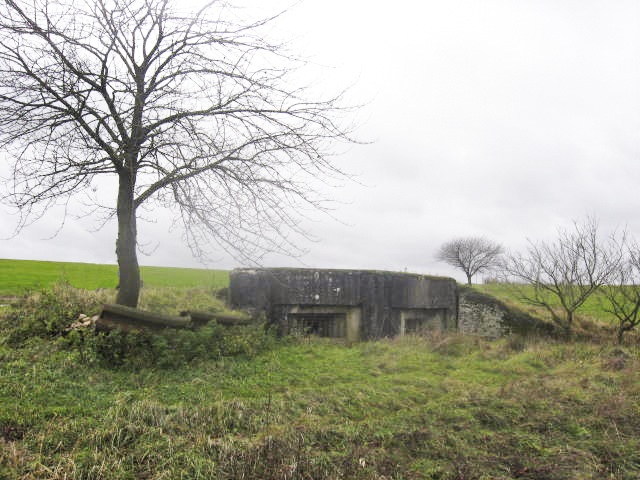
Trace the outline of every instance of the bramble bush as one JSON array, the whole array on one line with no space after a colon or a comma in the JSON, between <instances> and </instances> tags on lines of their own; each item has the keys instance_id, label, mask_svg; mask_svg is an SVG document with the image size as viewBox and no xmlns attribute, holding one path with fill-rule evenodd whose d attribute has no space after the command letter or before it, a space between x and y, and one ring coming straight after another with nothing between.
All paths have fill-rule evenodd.
<instances>
[{"instance_id":1,"label":"bramble bush","mask_svg":"<svg viewBox=\"0 0 640 480\"><path fill-rule=\"evenodd\" d=\"M111 299L109 294L105 291L89 291L75 288L65 282L58 282L50 288L23 296L14 304L1 321L9 331L8 341L11 345L18 346L30 337L56 337L62 335L77 318L82 313L89 316L97 314L104 303L108 303Z\"/></svg>"},{"instance_id":2,"label":"bramble bush","mask_svg":"<svg viewBox=\"0 0 640 480\"><path fill-rule=\"evenodd\" d=\"M103 304L112 301L113 293L103 291L97 292L76 289L65 283L58 283L51 288L21 297L0 320L2 327L7 333L7 342L14 347L21 347L30 337L57 338L56 343L59 347L76 351L80 362L87 364L100 363L106 365L136 368L152 367L171 368L180 366L197 359L216 359L221 357L242 355L250 357L273 347L277 337L265 328L263 323L246 326L225 327L212 322L198 330L182 329L168 329L162 332L142 332L126 333L119 330L97 333L92 329L69 330L70 325L77 320L80 314L91 315L97 314ZM194 298L194 292L184 290L190 295L176 301L187 304Z\"/></svg>"},{"instance_id":3,"label":"bramble bush","mask_svg":"<svg viewBox=\"0 0 640 480\"><path fill-rule=\"evenodd\" d=\"M97 362L107 365L138 369L148 367L173 368L181 366L195 360L207 360L240 355L252 357L266 350L273 348L278 341L275 335L264 327L263 323L246 326L224 327L213 322L197 330L183 329L171 329L158 333L139 332L127 333L117 330L95 334L91 331L75 331L60 341L61 345L78 351L82 361L90 364Z\"/></svg>"}]
</instances>

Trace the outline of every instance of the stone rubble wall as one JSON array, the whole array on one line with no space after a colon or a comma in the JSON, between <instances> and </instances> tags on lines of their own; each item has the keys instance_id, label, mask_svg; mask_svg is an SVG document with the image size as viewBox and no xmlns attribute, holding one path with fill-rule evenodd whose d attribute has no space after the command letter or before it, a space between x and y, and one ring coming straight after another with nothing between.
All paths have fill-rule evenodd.
<instances>
[{"instance_id":1,"label":"stone rubble wall","mask_svg":"<svg viewBox=\"0 0 640 480\"><path fill-rule=\"evenodd\" d=\"M498 305L492 305L478 302L474 302L473 297L466 295L463 293L459 295L458 312L458 329L461 333L477 335L490 338L497 338L511 333L511 329L506 325L504 319L506 311Z\"/></svg>"},{"instance_id":2,"label":"stone rubble wall","mask_svg":"<svg viewBox=\"0 0 640 480\"><path fill-rule=\"evenodd\" d=\"M524 312L513 309L491 296L473 290L466 287L458 287L458 329L461 333L478 335L489 338L497 338L515 333L525 334L534 333L541 333L550 334L554 331L552 326Z\"/></svg>"}]
</instances>

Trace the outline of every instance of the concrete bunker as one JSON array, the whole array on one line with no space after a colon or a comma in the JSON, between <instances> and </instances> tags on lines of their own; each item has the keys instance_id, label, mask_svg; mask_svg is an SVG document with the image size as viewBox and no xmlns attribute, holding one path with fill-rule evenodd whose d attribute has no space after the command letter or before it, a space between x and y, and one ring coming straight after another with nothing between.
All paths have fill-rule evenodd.
<instances>
[{"instance_id":1,"label":"concrete bunker","mask_svg":"<svg viewBox=\"0 0 640 480\"><path fill-rule=\"evenodd\" d=\"M265 314L269 322L275 325L284 333L314 334L325 337L344 339L348 341L438 330L455 329L457 309L456 284L454 279L413 274L379 271L276 268L259 269L236 269L231 272L230 287L230 299L232 307Z\"/></svg>"}]
</instances>

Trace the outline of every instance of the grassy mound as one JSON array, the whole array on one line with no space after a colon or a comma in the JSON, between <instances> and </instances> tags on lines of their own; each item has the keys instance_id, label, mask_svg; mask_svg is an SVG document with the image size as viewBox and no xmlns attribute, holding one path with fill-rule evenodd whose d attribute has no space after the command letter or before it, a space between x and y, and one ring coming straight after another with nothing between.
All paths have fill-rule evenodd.
<instances>
[{"instance_id":1,"label":"grassy mound","mask_svg":"<svg viewBox=\"0 0 640 480\"><path fill-rule=\"evenodd\" d=\"M555 331L554 326L550 323L543 321L538 317L532 315L523 309L521 305L517 305L512 302L508 305L493 295L480 291L476 288L465 286L459 287L459 298L464 298L465 301L475 304L487 306L494 310L503 312L503 322L510 332L523 335L554 335Z\"/></svg>"},{"instance_id":2,"label":"grassy mound","mask_svg":"<svg viewBox=\"0 0 640 480\"><path fill-rule=\"evenodd\" d=\"M615 340L618 320L611 313L606 311L608 304L607 299L596 290L581 307L577 309L572 328L572 333L575 338L597 342L610 342ZM518 296L518 291L522 286L515 288L509 284L495 282L481 285L474 285L473 290L479 294L497 299L511 309L542 320L551 325L553 321L550 314L546 309L523 302ZM625 338L625 343L633 345L640 341L640 331L636 330L626 333ZM560 303L552 306L562 314Z\"/></svg>"}]
</instances>

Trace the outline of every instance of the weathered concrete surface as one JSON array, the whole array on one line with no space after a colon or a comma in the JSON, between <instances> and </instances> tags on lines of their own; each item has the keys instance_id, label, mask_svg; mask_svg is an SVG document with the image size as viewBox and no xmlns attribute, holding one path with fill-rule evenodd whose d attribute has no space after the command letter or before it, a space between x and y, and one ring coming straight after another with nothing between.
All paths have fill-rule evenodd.
<instances>
[{"instance_id":1,"label":"weathered concrete surface","mask_svg":"<svg viewBox=\"0 0 640 480\"><path fill-rule=\"evenodd\" d=\"M430 322L429 328L446 329L456 328L456 283L453 279L392 272L359 270L334 270L274 268L270 269L236 269L231 272L230 287L231 307L266 313L270 322L280 327L283 332L289 332L296 325L304 324L311 325L313 315L345 315L347 338L351 340L393 336L406 332L407 325L422 326L426 322ZM331 312L318 310L319 307L342 309Z\"/></svg>"}]
</instances>

